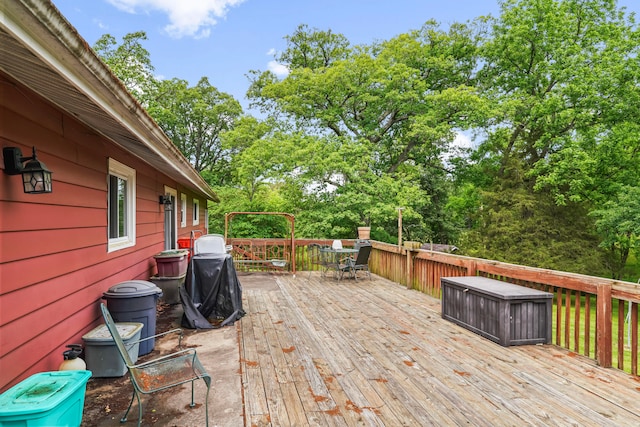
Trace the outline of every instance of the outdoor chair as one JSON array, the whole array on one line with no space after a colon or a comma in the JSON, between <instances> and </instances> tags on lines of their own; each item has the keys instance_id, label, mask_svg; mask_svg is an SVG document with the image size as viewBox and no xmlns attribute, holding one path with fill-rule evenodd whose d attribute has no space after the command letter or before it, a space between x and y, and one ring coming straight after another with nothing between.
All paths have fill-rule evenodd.
<instances>
[{"instance_id":1,"label":"outdoor chair","mask_svg":"<svg viewBox=\"0 0 640 427\"><path fill-rule=\"evenodd\" d=\"M310 261L310 265L309 278L311 277L311 274L314 270L313 266L318 266L320 269L322 277L324 277L326 273L327 267L327 254L322 252L322 249L327 248L328 246L315 243L311 243L307 246L308 256Z\"/></svg>"},{"instance_id":2,"label":"outdoor chair","mask_svg":"<svg viewBox=\"0 0 640 427\"><path fill-rule=\"evenodd\" d=\"M307 250L308 258L310 263L309 276L310 279L311 274L314 270L314 266L319 266L322 270L322 254L320 250L321 245L317 243L311 243L307 245Z\"/></svg>"},{"instance_id":3,"label":"outdoor chair","mask_svg":"<svg viewBox=\"0 0 640 427\"><path fill-rule=\"evenodd\" d=\"M357 271L366 271L369 279L371 279L368 262L372 248L372 245L361 245L358 249L358 251L355 258L349 257L341 264L340 269L340 277L345 273L347 273L355 279L357 280Z\"/></svg>"},{"instance_id":4,"label":"outdoor chair","mask_svg":"<svg viewBox=\"0 0 640 427\"><path fill-rule=\"evenodd\" d=\"M209 253L222 254L227 253L224 237L218 234L208 234L200 237L194 241L194 255Z\"/></svg>"},{"instance_id":5,"label":"outdoor chair","mask_svg":"<svg viewBox=\"0 0 640 427\"><path fill-rule=\"evenodd\" d=\"M359 249L362 246L367 245L371 245L370 241L366 239L356 239L354 243L354 247L355 249Z\"/></svg>"},{"instance_id":6,"label":"outdoor chair","mask_svg":"<svg viewBox=\"0 0 640 427\"><path fill-rule=\"evenodd\" d=\"M195 407L194 396L194 382L199 379L203 380L207 388L205 400L205 425L208 426L208 397L211 384L211 378L202 365L198 358L194 348L185 349L138 364L133 363L111 315L105 304L100 303L101 311L107 327L116 345L118 351L127 368L133 388L133 393L129 406L119 422L125 423L135 396L137 400L139 412L138 426L141 426L143 409L140 394L148 394L191 382L191 407ZM173 333L180 333L179 345L181 343L182 335L182 329L174 329L165 333L146 338L140 341ZM132 345L139 341L127 342L127 345Z\"/></svg>"}]
</instances>

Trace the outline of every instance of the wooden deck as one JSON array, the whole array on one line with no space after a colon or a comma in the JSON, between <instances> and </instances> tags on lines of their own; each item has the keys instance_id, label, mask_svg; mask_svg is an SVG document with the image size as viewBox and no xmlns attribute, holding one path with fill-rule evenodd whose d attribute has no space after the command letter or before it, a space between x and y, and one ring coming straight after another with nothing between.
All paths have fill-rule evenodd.
<instances>
[{"instance_id":1,"label":"wooden deck","mask_svg":"<svg viewBox=\"0 0 640 427\"><path fill-rule=\"evenodd\" d=\"M440 301L375 276L372 280L335 280L304 272L296 276L259 274L242 275L244 307L248 314L238 323L246 426L439 426L462 425L487 426L640 426L640 381L616 369L602 369L591 360L551 345L503 347L440 318Z\"/></svg>"}]
</instances>

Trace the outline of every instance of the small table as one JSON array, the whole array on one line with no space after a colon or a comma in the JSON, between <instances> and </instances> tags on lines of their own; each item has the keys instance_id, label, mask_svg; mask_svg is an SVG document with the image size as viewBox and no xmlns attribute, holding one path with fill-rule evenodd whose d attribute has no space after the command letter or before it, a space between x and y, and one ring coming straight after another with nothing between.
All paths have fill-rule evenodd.
<instances>
[{"instance_id":1,"label":"small table","mask_svg":"<svg viewBox=\"0 0 640 427\"><path fill-rule=\"evenodd\" d=\"M323 257L323 263L325 270L325 272L330 269L335 269L337 277L339 281L341 276L340 261L344 258L344 254L351 255L358 253L358 249L350 248L345 248L335 249L330 247L328 248L321 248L320 251Z\"/></svg>"}]
</instances>

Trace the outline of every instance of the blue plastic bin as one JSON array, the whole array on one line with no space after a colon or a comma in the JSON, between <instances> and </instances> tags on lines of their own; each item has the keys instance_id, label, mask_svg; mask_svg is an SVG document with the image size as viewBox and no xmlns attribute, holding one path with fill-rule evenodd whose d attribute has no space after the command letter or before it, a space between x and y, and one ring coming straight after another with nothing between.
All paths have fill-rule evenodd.
<instances>
[{"instance_id":1,"label":"blue plastic bin","mask_svg":"<svg viewBox=\"0 0 640 427\"><path fill-rule=\"evenodd\" d=\"M88 380L91 376L91 372L84 370L71 371L62 371L44 372L35 374L19 383L0 395L0 427L76 427L80 426L83 414L86 386Z\"/></svg>"},{"instance_id":2,"label":"blue plastic bin","mask_svg":"<svg viewBox=\"0 0 640 427\"><path fill-rule=\"evenodd\" d=\"M138 280L133 280L122 282L112 287L102 295L107 302L107 307L115 322L138 322L143 324L140 339L147 339L139 344L139 356L145 355L149 353L153 350L155 345L157 300L163 295L162 290L153 283L148 281Z\"/></svg>"}]
</instances>

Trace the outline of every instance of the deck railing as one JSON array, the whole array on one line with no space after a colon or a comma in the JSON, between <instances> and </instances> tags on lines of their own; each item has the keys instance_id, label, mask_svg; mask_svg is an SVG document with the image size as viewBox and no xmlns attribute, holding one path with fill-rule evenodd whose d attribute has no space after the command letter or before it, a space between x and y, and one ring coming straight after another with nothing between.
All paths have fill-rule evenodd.
<instances>
[{"instance_id":1,"label":"deck railing","mask_svg":"<svg viewBox=\"0 0 640 427\"><path fill-rule=\"evenodd\" d=\"M375 242L370 262L370 268L373 273L439 298L440 294L440 278L450 276L483 276L554 293L554 330L553 343L575 352L595 359L601 366L608 367L614 366L638 377L638 305L640 301L640 285L632 283L584 275L524 266L425 250L401 248L397 246Z\"/></svg>"},{"instance_id":2,"label":"deck railing","mask_svg":"<svg viewBox=\"0 0 640 427\"><path fill-rule=\"evenodd\" d=\"M632 283L572 273L537 268L425 250L407 248L374 241L369 265L371 272L412 289L440 298L440 281L441 277L479 275L554 293L554 326L553 343L596 360L601 366L618 368L638 377L638 328L638 305L640 301L640 285ZM228 243L234 246L234 258L251 271L282 270L292 271L289 239L230 239ZM299 271L312 269L305 247L311 242L330 244L332 240L295 239L295 268ZM268 263L253 262L245 254L253 250L266 256L257 259L286 259L288 264L286 268L278 268ZM345 246L353 245L353 240L342 240ZM237 248L244 252L241 260Z\"/></svg>"}]
</instances>

